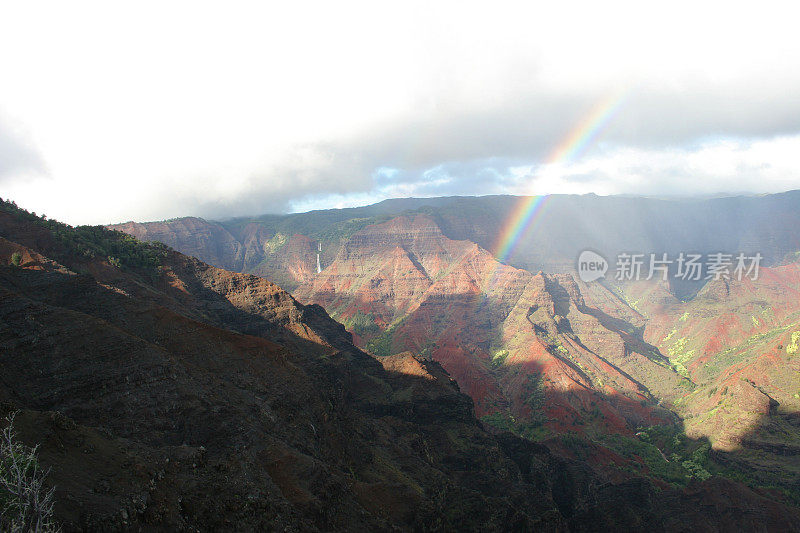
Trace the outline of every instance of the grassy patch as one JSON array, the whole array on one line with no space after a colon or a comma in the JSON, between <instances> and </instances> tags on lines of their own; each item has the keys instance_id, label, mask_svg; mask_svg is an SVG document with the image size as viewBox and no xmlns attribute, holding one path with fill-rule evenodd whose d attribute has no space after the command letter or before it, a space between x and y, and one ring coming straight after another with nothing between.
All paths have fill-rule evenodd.
<instances>
[{"instance_id":1,"label":"grassy patch","mask_svg":"<svg viewBox=\"0 0 800 533\"><path fill-rule=\"evenodd\" d=\"M266 251L270 254L274 254L284 246L288 240L286 236L278 231L269 241L265 242L265 247Z\"/></svg>"},{"instance_id":2,"label":"grassy patch","mask_svg":"<svg viewBox=\"0 0 800 533\"><path fill-rule=\"evenodd\" d=\"M721 372L735 364L741 363L759 352L765 344L773 342L774 338L788 330L790 326L783 326L766 332L757 334L752 336L743 342L737 345L717 353L702 369L703 375L707 378L712 378L716 376ZM800 334L797 339L800 341ZM787 345L787 354L789 349Z\"/></svg>"},{"instance_id":3,"label":"grassy patch","mask_svg":"<svg viewBox=\"0 0 800 533\"><path fill-rule=\"evenodd\" d=\"M510 354L508 350L504 349L493 351L492 355L491 364L493 368L497 368L503 365Z\"/></svg>"},{"instance_id":4,"label":"grassy patch","mask_svg":"<svg viewBox=\"0 0 800 533\"><path fill-rule=\"evenodd\" d=\"M685 365L691 361L695 354L695 350L686 350L688 342L688 337L682 337L674 342L671 346L667 348L668 357L677 372L686 378L690 378L690 374ZM673 330L665 339L665 341L672 337L676 330Z\"/></svg>"},{"instance_id":5,"label":"grassy patch","mask_svg":"<svg viewBox=\"0 0 800 533\"><path fill-rule=\"evenodd\" d=\"M799 347L800 339L800 331L796 331L791 334L791 339L790 343L786 348L786 352L791 355L796 355L800 346Z\"/></svg>"}]
</instances>

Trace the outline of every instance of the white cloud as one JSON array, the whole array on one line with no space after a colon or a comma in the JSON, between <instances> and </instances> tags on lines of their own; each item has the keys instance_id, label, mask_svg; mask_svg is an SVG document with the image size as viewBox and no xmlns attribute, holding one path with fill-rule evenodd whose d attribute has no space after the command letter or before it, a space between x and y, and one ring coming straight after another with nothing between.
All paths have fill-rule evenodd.
<instances>
[{"instance_id":1,"label":"white cloud","mask_svg":"<svg viewBox=\"0 0 800 533\"><path fill-rule=\"evenodd\" d=\"M582 192L638 182L608 177L627 148L656 162L639 162L643 190L669 186L642 174L648 168L674 165L736 180L748 173L732 167L726 151L709 153L691 146L705 135L740 138L750 155L745 167L768 180L754 185L800 187L788 145L766 138L800 132L800 48L790 4L764 3L742 10L728 3L671 2L663 7L641 2L519 3L443 3L311 2L203 4L198 2L117 4L105 2L18 3L0 7L0 111L28 133L41 165L15 168L1 184L0 194L34 210L75 223L160 218L189 214L219 216L280 210L293 206L343 202L342 198L376 198L388 194L474 193L479 186L455 171L441 184L420 178L428 169L471 164L495 157L516 165L537 165L596 101L617 90L632 90L631 102L603 138L617 146L604 163L584 161L583 166L607 173L586 181L555 181L552 186ZM375 185L371 175L382 166L406 171L405 184ZM512 189L505 173L486 192ZM685 192L704 190L705 185L687 179ZM671 154L684 162L663 163ZM747 188L748 180L730 188Z\"/></svg>"},{"instance_id":2,"label":"white cloud","mask_svg":"<svg viewBox=\"0 0 800 533\"><path fill-rule=\"evenodd\" d=\"M591 180L594 192L601 194L682 195L688 194L711 194L723 192L778 192L800 187L800 158L796 157L800 150L800 134L759 140L708 140L689 147L654 149L629 147L600 149L595 155L574 163L560 163L531 168L517 187L507 192L522 194L563 193L581 193L585 176Z\"/></svg>"},{"instance_id":3,"label":"white cloud","mask_svg":"<svg viewBox=\"0 0 800 533\"><path fill-rule=\"evenodd\" d=\"M677 196L728 193L771 193L800 188L800 159L794 155L800 153L800 134L759 140L708 140L689 147L678 148L606 147L595 150L593 155L578 161L520 165L513 161L496 159L441 166L434 170L447 178L430 179L430 173L411 173L400 183L388 183L375 177L368 192L342 194L308 195L292 203L292 211L299 212L316 209L351 207L397 197L429 197L462 194L476 195L497 194L531 195L552 194L581 194L592 192L603 195L624 194Z\"/></svg>"}]
</instances>

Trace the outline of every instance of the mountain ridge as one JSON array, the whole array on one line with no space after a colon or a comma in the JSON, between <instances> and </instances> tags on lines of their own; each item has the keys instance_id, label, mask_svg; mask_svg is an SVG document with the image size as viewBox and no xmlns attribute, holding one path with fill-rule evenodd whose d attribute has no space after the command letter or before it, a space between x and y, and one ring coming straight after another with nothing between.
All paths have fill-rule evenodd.
<instances>
[{"instance_id":1,"label":"mountain ridge","mask_svg":"<svg viewBox=\"0 0 800 533\"><path fill-rule=\"evenodd\" d=\"M581 195L550 195L537 215L536 230L519 240L507 263L527 270L561 272L573 270L579 253L585 249L597 249L610 259L621 252L654 253L702 252L761 252L766 264L774 264L800 249L800 238L790 229L800 222L796 207L800 200L800 190L759 196L671 200L636 197ZM215 256L213 250L198 250L196 255L210 262L220 261L235 269L263 275L280 274L281 264L264 252L263 243L276 235L287 237L302 235L323 244L323 260L330 262L342 241L367 224L379 223L408 212L430 214L448 238L474 242L493 253L497 252L498 236L509 223L509 217L527 197L496 196L389 200L369 206L283 215L238 218L220 222L206 221L207 231L225 231L225 242L238 243L241 264ZM165 223L119 224L108 226L148 239L152 227L166 232L157 239L179 249L191 249L167 229L174 221ZM316 250L309 246L300 252L309 272L315 271ZM239 235L244 227L262 235L249 244ZM286 277L284 284L289 291L308 277Z\"/></svg>"}]
</instances>

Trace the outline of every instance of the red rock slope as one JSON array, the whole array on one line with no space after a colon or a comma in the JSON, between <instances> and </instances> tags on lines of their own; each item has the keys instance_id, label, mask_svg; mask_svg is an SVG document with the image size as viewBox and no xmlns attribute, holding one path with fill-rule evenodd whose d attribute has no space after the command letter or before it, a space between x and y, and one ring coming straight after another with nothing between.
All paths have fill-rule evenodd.
<instances>
[{"instance_id":1,"label":"red rock slope","mask_svg":"<svg viewBox=\"0 0 800 533\"><path fill-rule=\"evenodd\" d=\"M655 349L608 320L597 310L587 307L575 282L567 275L534 274L498 263L490 254L472 242L447 239L430 217L415 215L364 228L343 245L333 263L294 293L301 300L320 304L347 324L366 316L382 330L367 332L357 340L374 351L390 353L406 350L418 351L441 363L475 401L478 414L508 416L526 424L545 425L555 430L580 429L587 423L628 433L639 424L669 420L669 415L655 406L653 393L675 387L682 379Z\"/></svg>"}]
</instances>

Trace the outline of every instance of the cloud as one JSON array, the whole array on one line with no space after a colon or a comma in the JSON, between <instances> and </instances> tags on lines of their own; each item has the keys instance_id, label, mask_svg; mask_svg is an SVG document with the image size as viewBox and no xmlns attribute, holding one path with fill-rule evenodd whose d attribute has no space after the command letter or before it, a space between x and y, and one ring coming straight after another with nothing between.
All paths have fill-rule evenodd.
<instances>
[{"instance_id":1,"label":"cloud","mask_svg":"<svg viewBox=\"0 0 800 533\"><path fill-rule=\"evenodd\" d=\"M45 11L20 3L5 9L0 21L0 49L18 51L0 56L0 108L22 124L36 143L28 152L0 137L1 192L27 207L74 223L153 219L192 214L216 218L324 206L406 195L519 193L533 190L551 192L664 191L700 192L712 187L749 188L800 187L799 175L785 141L800 132L800 42L795 37L794 18L777 4L746 11L724 3L675 2L655 14L646 2L621 2L531 5L458 2L384 4L346 1L334 3L233 4L220 11L193 3L142 3L127 9L101 2L54 3ZM556 169L544 165L600 102L615 94L625 95L619 111L586 149ZM724 158L738 151L751 154L734 168ZM757 156L779 158L784 177L777 177L774 159L757 160ZM703 179L679 178L691 172Z\"/></svg>"},{"instance_id":2,"label":"cloud","mask_svg":"<svg viewBox=\"0 0 800 533\"><path fill-rule=\"evenodd\" d=\"M18 179L35 174L41 175L45 173L45 165L40 155L32 145L27 141L22 133L12 128L9 121L5 120L0 115L0 184L7 180Z\"/></svg>"},{"instance_id":3,"label":"cloud","mask_svg":"<svg viewBox=\"0 0 800 533\"><path fill-rule=\"evenodd\" d=\"M440 166L423 173L395 171L395 177L389 181L376 175L368 193L310 195L292 204L292 211L337 207L350 207L400 196L428 197L454 195L586 193L683 196L725 193L774 193L800 187L800 161L793 155L800 152L800 134L763 139L709 140L684 147L665 147L607 146L596 149L591 156L579 160L544 164L518 165L518 161L496 158Z\"/></svg>"}]
</instances>

